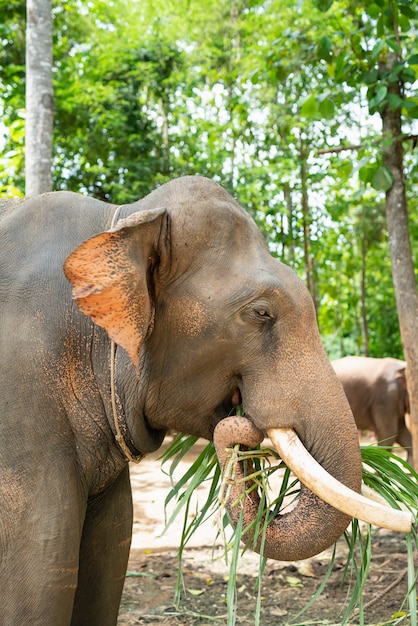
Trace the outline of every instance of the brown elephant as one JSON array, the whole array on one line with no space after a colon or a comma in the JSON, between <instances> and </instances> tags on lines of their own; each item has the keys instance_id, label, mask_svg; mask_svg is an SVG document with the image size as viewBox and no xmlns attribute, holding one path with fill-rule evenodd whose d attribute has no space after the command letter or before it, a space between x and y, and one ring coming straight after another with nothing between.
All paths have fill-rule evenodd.
<instances>
[{"instance_id":1,"label":"brown elephant","mask_svg":"<svg viewBox=\"0 0 418 626\"><path fill-rule=\"evenodd\" d=\"M246 444L268 431L273 437L283 427L294 429L309 452L326 471L358 493L361 481L361 464L356 428L346 398L321 345L313 304L305 287L293 272L270 255L253 220L227 192L204 177L184 177L165 184L140 201L119 207L69 192L50 193L11 204L0 220L0 335L1 339L0 440L0 613L2 626L110 626L116 623L128 557L132 526L132 502L127 462L159 448L168 428L212 439L216 427L241 402L246 415L230 435ZM266 544L266 553L282 559L304 558L332 544L351 520L306 489L293 513L279 517ZM216 436L218 448L226 438L224 432ZM250 437L240 426L251 425Z\"/></svg>"},{"instance_id":2,"label":"brown elephant","mask_svg":"<svg viewBox=\"0 0 418 626\"><path fill-rule=\"evenodd\" d=\"M412 465L412 442L411 435L406 425L405 414L409 412L409 402L406 381L405 362L394 358L373 358L357 356L348 356L331 362L343 387L353 413L358 430L374 430L379 445L391 447L396 441L407 450L407 461Z\"/></svg>"}]
</instances>

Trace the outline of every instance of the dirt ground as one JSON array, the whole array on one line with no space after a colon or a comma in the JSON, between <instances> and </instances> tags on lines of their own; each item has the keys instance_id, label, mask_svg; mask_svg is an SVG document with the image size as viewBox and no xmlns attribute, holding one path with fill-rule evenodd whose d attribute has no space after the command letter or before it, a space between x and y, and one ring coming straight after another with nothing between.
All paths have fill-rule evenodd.
<instances>
[{"instance_id":1,"label":"dirt ground","mask_svg":"<svg viewBox=\"0 0 418 626\"><path fill-rule=\"evenodd\" d=\"M132 548L118 622L118 626L133 626L139 624L159 624L165 626L210 626L214 624L225 626L228 622L226 601L228 570L224 557L223 541L217 535L216 523L209 521L203 525L183 553L182 566L184 581L180 602L174 602L178 570L177 548L180 542L183 519L182 513L168 531L164 532L164 502L170 488L170 479L161 469L161 450L131 468L135 512ZM328 550L313 558L302 562L286 563L269 560L262 578L260 624L264 626L311 625L341 625L351 582L342 579L347 549L343 538L337 543L337 555L331 576L319 597L302 615L298 615L319 588L330 561L332 550ZM408 625L410 621L400 615L395 619L407 591L407 558L404 534L375 529L372 546L372 562L364 592L365 624L374 626L388 624ZM236 624L250 625L255 623L257 591L255 587L259 566L259 555L248 552L240 557L236 589L237 599ZM180 464L176 475L181 476L205 444L198 442L186 462ZM195 495L202 503L206 488L202 486L201 492ZM350 619L350 624L360 624L355 612Z\"/></svg>"}]
</instances>

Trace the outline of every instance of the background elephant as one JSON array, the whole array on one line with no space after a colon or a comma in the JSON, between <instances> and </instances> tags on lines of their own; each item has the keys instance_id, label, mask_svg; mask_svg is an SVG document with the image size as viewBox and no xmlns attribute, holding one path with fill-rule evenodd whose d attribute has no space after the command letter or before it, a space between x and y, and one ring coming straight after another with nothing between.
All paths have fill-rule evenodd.
<instances>
[{"instance_id":1,"label":"background elephant","mask_svg":"<svg viewBox=\"0 0 418 626\"><path fill-rule=\"evenodd\" d=\"M132 509L128 463L161 446L167 428L212 439L215 428L240 402L257 438L281 428L294 428L304 445L323 468L357 493L361 485L361 464L356 428L346 398L321 344L312 300L299 277L270 255L254 222L235 200L217 184L202 177L187 177L168 182L137 203L118 207L68 192L56 192L21 201L0 220L0 337L1 341L0 414L0 577L2 626L112 625L116 623L131 539ZM304 558L334 543L351 519L305 490L293 512L279 517L265 550L280 559Z\"/></svg>"},{"instance_id":2,"label":"background elephant","mask_svg":"<svg viewBox=\"0 0 418 626\"><path fill-rule=\"evenodd\" d=\"M361 430L374 430L379 445L391 447L396 441L408 451L408 463L412 464L412 442L411 435L405 423L405 414L409 412L409 405L405 369L406 365L404 361L392 358L373 358L354 356L348 356L341 359L332 361L332 365L344 389L354 416L357 427Z\"/></svg>"}]
</instances>

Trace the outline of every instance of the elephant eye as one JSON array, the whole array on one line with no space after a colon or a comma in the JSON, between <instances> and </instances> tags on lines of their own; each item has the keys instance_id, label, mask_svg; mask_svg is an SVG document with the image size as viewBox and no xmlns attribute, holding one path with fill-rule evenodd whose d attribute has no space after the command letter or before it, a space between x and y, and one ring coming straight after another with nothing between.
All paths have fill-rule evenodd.
<instances>
[{"instance_id":1,"label":"elephant eye","mask_svg":"<svg viewBox=\"0 0 418 626\"><path fill-rule=\"evenodd\" d=\"M271 316L265 307L259 307L255 309L255 314L256 312L257 317L264 319L271 319Z\"/></svg>"},{"instance_id":2,"label":"elephant eye","mask_svg":"<svg viewBox=\"0 0 418 626\"><path fill-rule=\"evenodd\" d=\"M258 323L258 325L262 325L268 322L274 321L276 317L273 310L273 305L263 299L255 300L247 305L243 311L245 317L253 322Z\"/></svg>"}]
</instances>

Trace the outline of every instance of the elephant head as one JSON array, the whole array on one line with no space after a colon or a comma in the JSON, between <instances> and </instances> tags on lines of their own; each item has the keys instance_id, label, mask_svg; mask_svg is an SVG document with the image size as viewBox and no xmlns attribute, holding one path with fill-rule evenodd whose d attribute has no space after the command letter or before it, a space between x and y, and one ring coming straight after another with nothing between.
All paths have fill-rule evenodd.
<instances>
[{"instance_id":1,"label":"elephant head","mask_svg":"<svg viewBox=\"0 0 418 626\"><path fill-rule=\"evenodd\" d=\"M357 432L347 400L322 346L311 296L293 271L271 256L253 220L227 192L213 182L201 177L184 177L164 185L136 204L121 207L116 226L85 241L65 260L65 272L73 287L73 296L80 310L105 330L117 345L117 386L119 405L124 410L131 440L138 451L147 451L144 432L161 432L168 428L212 439L216 426L232 413L236 404L242 404L251 435L233 431L232 442L253 446L266 434L285 428L293 428L308 451L326 471L357 493L361 485L361 465ZM347 526L351 517L326 504L310 491L305 489L294 512L283 516L266 540L265 553L284 560L305 558L331 545ZM222 461L224 443L232 443L229 426L217 438L216 444ZM135 380L130 378L135 366Z\"/></svg>"}]
</instances>

